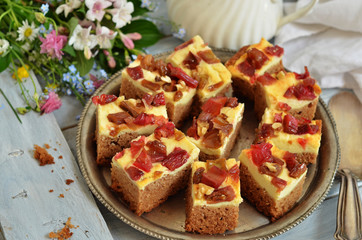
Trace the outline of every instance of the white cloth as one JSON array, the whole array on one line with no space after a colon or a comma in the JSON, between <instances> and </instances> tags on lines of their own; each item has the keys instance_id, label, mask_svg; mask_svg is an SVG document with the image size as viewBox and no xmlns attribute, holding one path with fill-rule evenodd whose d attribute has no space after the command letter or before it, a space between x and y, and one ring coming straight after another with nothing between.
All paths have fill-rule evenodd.
<instances>
[{"instance_id":1,"label":"white cloth","mask_svg":"<svg viewBox=\"0 0 362 240\"><path fill-rule=\"evenodd\" d=\"M307 66L312 76L317 79L322 88L330 88L337 87L353 89L362 103L362 0L330 0L328 1L320 1L309 14L297 20L282 27L278 32L275 39L275 43L283 47L285 51L283 62L286 68L292 71L300 72L304 72L304 66ZM285 12L289 13L307 4L311 0L301 0L296 3L285 3Z\"/></svg>"}]
</instances>

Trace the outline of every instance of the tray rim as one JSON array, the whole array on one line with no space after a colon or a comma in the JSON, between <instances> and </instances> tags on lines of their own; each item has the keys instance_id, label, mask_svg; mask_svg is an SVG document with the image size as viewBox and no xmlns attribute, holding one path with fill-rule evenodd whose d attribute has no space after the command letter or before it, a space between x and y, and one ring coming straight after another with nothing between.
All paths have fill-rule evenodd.
<instances>
[{"instance_id":1,"label":"tray rim","mask_svg":"<svg viewBox=\"0 0 362 240\"><path fill-rule=\"evenodd\" d=\"M102 86L95 91L86 104L82 112L77 128L76 144L77 152L77 160L82 174L89 188L99 201L111 212L118 218L125 223L138 231L155 238L167 240L176 239L181 239L169 235L158 233L157 231L144 228L138 224L135 219L130 219L120 213L110 205L93 183L89 177L88 172L82 159L81 144L81 139L82 127L84 120L89 108L92 104L91 97L98 95L114 80L121 77L123 68L110 77ZM340 161L341 156L339 140L335 121L327 105L320 96L317 107L320 105L327 115L332 127L334 135L336 147L336 158L335 167L328 182L327 186L324 191L314 204L303 214L295 220L284 227L261 237L253 237L247 239L264 240L271 239L284 233L298 225L314 212L326 198L335 178ZM215 52L219 52L231 54L234 54L238 51L224 48L211 48L217 56ZM166 51L153 55L155 58L167 56L173 51ZM226 235L211 235L213 236L217 236L221 238ZM230 237L239 235L238 233L228 236ZM181 236L187 233L180 232ZM196 238L204 235L195 235ZM167 232L174 232L172 229ZM253 231L253 229L245 232Z\"/></svg>"}]
</instances>

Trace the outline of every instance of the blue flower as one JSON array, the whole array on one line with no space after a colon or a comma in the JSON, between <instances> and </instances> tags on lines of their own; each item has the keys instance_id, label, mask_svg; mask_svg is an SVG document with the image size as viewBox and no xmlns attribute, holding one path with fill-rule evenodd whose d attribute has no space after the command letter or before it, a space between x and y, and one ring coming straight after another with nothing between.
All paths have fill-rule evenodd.
<instances>
[{"instance_id":1,"label":"blue flower","mask_svg":"<svg viewBox=\"0 0 362 240\"><path fill-rule=\"evenodd\" d=\"M63 73L63 81L66 82L70 82L71 77L69 72L65 73Z\"/></svg>"},{"instance_id":2,"label":"blue flower","mask_svg":"<svg viewBox=\"0 0 362 240\"><path fill-rule=\"evenodd\" d=\"M105 78L109 77L108 76L105 70L104 69L100 69L99 72L101 75L101 77Z\"/></svg>"},{"instance_id":3,"label":"blue flower","mask_svg":"<svg viewBox=\"0 0 362 240\"><path fill-rule=\"evenodd\" d=\"M98 66L96 62L94 62L92 69L97 69L97 65Z\"/></svg>"},{"instance_id":4,"label":"blue flower","mask_svg":"<svg viewBox=\"0 0 362 240\"><path fill-rule=\"evenodd\" d=\"M152 4L150 0L142 0L141 6L142 8L146 8L149 9L151 5Z\"/></svg>"},{"instance_id":5,"label":"blue flower","mask_svg":"<svg viewBox=\"0 0 362 240\"><path fill-rule=\"evenodd\" d=\"M46 4L42 4L41 7L42 8L40 8L44 15L46 15L48 13L49 9L49 5L47 2Z\"/></svg>"},{"instance_id":6,"label":"blue flower","mask_svg":"<svg viewBox=\"0 0 362 240\"><path fill-rule=\"evenodd\" d=\"M76 67L73 65L71 65L67 68L69 69L71 73L75 74L77 71Z\"/></svg>"},{"instance_id":7,"label":"blue flower","mask_svg":"<svg viewBox=\"0 0 362 240\"><path fill-rule=\"evenodd\" d=\"M181 39L184 38L185 34L186 36L186 30L183 28L179 28L178 32L177 33L173 33L173 36Z\"/></svg>"},{"instance_id":8,"label":"blue flower","mask_svg":"<svg viewBox=\"0 0 362 240\"><path fill-rule=\"evenodd\" d=\"M84 85L86 89L94 88L93 81L92 80L88 80L84 82Z\"/></svg>"},{"instance_id":9,"label":"blue flower","mask_svg":"<svg viewBox=\"0 0 362 240\"><path fill-rule=\"evenodd\" d=\"M48 35L53 29L54 31L53 25L51 24L49 24L49 27L47 33Z\"/></svg>"},{"instance_id":10,"label":"blue flower","mask_svg":"<svg viewBox=\"0 0 362 240\"><path fill-rule=\"evenodd\" d=\"M72 75L70 78L73 84L75 84L75 85L79 83L79 79L76 77L78 76Z\"/></svg>"},{"instance_id":11,"label":"blue flower","mask_svg":"<svg viewBox=\"0 0 362 240\"><path fill-rule=\"evenodd\" d=\"M69 87L66 91L67 96L68 95L72 95L72 91Z\"/></svg>"},{"instance_id":12,"label":"blue flower","mask_svg":"<svg viewBox=\"0 0 362 240\"><path fill-rule=\"evenodd\" d=\"M46 29L44 25L42 23L39 27L39 32L43 34L44 33L46 32Z\"/></svg>"},{"instance_id":13,"label":"blue flower","mask_svg":"<svg viewBox=\"0 0 362 240\"><path fill-rule=\"evenodd\" d=\"M93 88L87 88L86 91L87 94L90 95L94 92L95 89Z\"/></svg>"}]
</instances>

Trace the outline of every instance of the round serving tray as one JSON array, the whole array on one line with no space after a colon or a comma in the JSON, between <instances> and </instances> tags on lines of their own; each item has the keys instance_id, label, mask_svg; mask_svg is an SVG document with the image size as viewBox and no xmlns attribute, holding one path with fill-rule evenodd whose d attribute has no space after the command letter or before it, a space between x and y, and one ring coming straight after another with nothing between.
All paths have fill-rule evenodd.
<instances>
[{"instance_id":1,"label":"round serving tray","mask_svg":"<svg viewBox=\"0 0 362 240\"><path fill-rule=\"evenodd\" d=\"M335 123L332 116L325 103L320 99L317 106L316 119L321 119L323 123L321 146L319 152L317 164L309 166L302 196L292 209L282 218L272 223L264 216L258 212L246 201L241 203L239 211L239 223L235 230L227 232L221 235L202 235L185 232L184 228L185 216L184 190L170 197L167 201L148 213L138 216L128 209L127 204L114 192L110 188L110 168L97 166L96 161L95 129L96 122L95 118L96 106L89 100L85 107L78 126L77 141L77 152L80 169L89 187L98 200L110 211L122 221L139 231L156 238L167 239L268 239L284 233L304 220L319 206L326 196L330 188L340 161L340 152ZM253 109L252 103L245 101L246 107L239 136L230 156L237 158L242 149L249 148L255 136L255 129L258 125ZM94 95L107 94L119 95L121 80L121 72L118 72L96 91ZM235 51L220 49L213 49L214 53L224 62L234 55ZM156 58L166 58L171 52L155 55Z\"/></svg>"}]
</instances>

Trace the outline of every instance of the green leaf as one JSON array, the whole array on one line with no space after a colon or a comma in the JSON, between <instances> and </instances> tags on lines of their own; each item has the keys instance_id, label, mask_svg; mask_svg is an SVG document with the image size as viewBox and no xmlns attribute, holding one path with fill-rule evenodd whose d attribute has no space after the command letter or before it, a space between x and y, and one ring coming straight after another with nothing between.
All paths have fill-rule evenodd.
<instances>
[{"instance_id":1,"label":"green leaf","mask_svg":"<svg viewBox=\"0 0 362 240\"><path fill-rule=\"evenodd\" d=\"M159 31L156 25L149 21L142 19L138 20L135 20L130 23L122 28L122 32L127 33L132 33L137 32L141 34L142 35L142 39L135 41L134 40L135 46L135 48L142 48L155 44L158 40L162 38L163 36Z\"/></svg>"},{"instance_id":2,"label":"green leaf","mask_svg":"<svg viewBox=\"0 0 362 240\"><path fill-rule=\"evenodd\" d=\"M68 22L69 26L69 30L70 32L69 36L71 36L75 28L78 24L78 19L74 17L72 17Z\"/></svg>"},{"instance_id":3,"label":"green leaf","mask_svg":"<svg viewBox=\"0 0 362 240\"><path fill-rule=\"evenodd\" d=\"M132 17L140 16L145 14L146 13L150 11L146 8L142 8L141 5L141 1L137 0L128 0L133 3L134 7L134 10L132 14Z\"/></svg>"},{"instance_id":4,"label":"green leaf","mask_svg":"<svg viewBox=\"0 0 362 240\"><path fill-rule=\"evenodd\" d=\"M76 55L75 51L72 47L67 44L66 45L62 50L63 51L67 53L73 57L77 56Z\"/></svg>"},{"instance_id":5,"label":"green leaf","mask_svg":"<svg viewBox=\"0 0 362 240\"><path fill-rule=\"evenodd\" d=\"M89 59L89 60L85 58L83 51L76 51L76 57L77 61L75 65L75 66L79 72L80 76L84 76L85 75L92 69L94 62L94 58Z\"/></svg>"},{"instance_id":6,"label":"green leaf","mask_svg":"<svg viewBox=\"0 0 362 240\"><path fill-rule=\"evenodd\" d=\"M82 6L76 11L84 14L85 14L85 6L83 3Z\"/></svg>"},{"instance_id":7,"label":"green leaf","mask_svg":"<svg viewBox=\"0 0 362 240\"><path fill-rule=\"evenodd\" d=\"M0 72L2 72L6 69L7 69L11 61L10 56L10 54L8 54L2 57L0 57Z\"/></svg>"}]
</instances>

